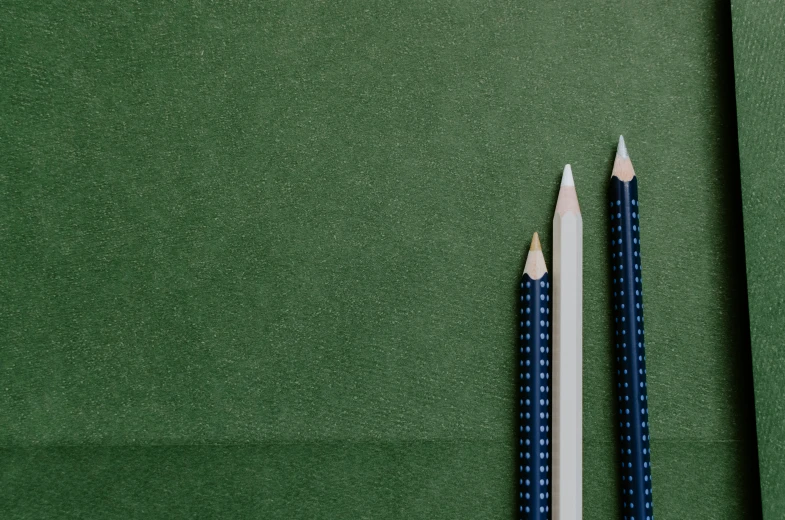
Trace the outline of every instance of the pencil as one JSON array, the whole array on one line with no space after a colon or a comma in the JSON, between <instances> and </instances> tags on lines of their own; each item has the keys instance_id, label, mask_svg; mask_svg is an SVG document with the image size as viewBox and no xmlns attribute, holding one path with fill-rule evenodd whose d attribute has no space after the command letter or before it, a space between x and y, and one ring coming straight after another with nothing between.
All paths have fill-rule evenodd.
<instances>
[{"instance_id":1,"label":"pencil","mask_svg":"<svg viewBox=\"0 0 785 520\"><path fill-rule=\"evenodd\" d=\"M621 495L623 517L632 520L651 520L653 515L649 437L648 402L646 376L640 245L639 212L637 181L623 138L620 137L610 183L611 260L612 270L613 313L615 329L614 341L616 357L618 402L620 419L619 428L622 472Z\"/></svg>"},{"instance_id":2,"label":"pencil","mask_svg":"<svg viewBox=\"0 0 785 520\"><path fill-rule=\"evenodd\" d=\"M520 337L519 414L518 434L519 448L518 515L520 519L535 519L546 520L550 518L550 480L549 476L550 446L550 280L538 235L534 233L520 284Z\"/></svg>"},{"instance_id":3,"label":"pencil","mask_svg":"<svg viewBox=\"0 0 785 520\"><path fill-rule=\"evenodd\" d=\"M582 518L582 258L582 219L570 165L565 165L553 222L554 336L553 353L553 520L573 520Z\"/></svg>"}]
</instances>

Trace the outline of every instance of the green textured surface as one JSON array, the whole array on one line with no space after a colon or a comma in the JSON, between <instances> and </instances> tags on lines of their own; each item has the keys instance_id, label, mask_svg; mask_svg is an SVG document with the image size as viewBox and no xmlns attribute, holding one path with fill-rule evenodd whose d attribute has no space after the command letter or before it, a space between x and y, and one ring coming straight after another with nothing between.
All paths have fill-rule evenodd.
<instances>
[{"instance_id":1,"label":"green textured surface","mask_svg":"<svg viewBox=\"0 0 785 520\"><path fill-rule=\"evenodd\" d=\"M782 267L782 253L785 248L785 197L781 188L785 160L785 3L777 1L733 0L732 5L739 148L742 185L746 256L759 454L764 518L781 519L785 513L785 405L783 401L783 375L785 371L785 352L782 347L785 334L785 278Z\"/></svg>"},{"instance_id":2,"label":"green textured surface","mask_svg":"<svg viewBox=\"0 0 785 520\"><path fill-rule=\"evenodd\" d=\"M605 195L616 138L624 131L640 180L656 518L754 518L760 509L744 282L731 274L743 267L728 5L712 0L637 3L632 11L610 1L561 3L495 1L375 3L190 2L155 10L140 2L5 2L0 20L0 208L0 518L506 518L513 510L512 428L516 285L529 237L538 229L548 245L557 185L564 161L573 163L585 225L585 518L606 520L617 515Z\"/></svg>"}]
</instances>

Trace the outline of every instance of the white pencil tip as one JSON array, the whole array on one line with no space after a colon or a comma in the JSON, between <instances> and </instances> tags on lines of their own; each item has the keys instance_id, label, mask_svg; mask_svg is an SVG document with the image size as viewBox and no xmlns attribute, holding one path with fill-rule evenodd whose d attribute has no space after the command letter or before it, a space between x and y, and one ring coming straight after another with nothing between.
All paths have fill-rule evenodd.
<instances>
[{"instance_id":1,"label":"white pencil tip","mask_svg":"<svg viewBox=\"0 0 785 520\"><path fill-rule=\"evenodd\" d=\"M625 143L623 136L620 135L619 141L617 149L617 156L621 157L622 158L629 158Z\"/></svg>"},{"instance_id":2,"label":"white pencil tip","mask_svg":"<svg viewBox=\"0 0 785 520\"><path fill-rule=\"evenodd\" d=\"M571 167L568 163L564 168L561 182L561 186L575 186L574 181L572 173Z\"/></svg>"}]
</instances>

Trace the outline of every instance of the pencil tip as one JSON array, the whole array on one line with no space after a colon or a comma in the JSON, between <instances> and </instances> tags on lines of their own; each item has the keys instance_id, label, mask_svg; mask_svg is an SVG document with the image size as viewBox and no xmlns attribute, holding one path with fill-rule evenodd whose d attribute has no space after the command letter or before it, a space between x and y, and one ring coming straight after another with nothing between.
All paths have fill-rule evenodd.
<instances>
[{"instance_id":1,"label":"pencil tip","mask_svg":"<svg viewBox=\"0 0 785 520\"><path fill-rule=\"evenodd\" d=\"M530 251L541 251L541 245L538 234L536 231L533 235L532 242L531 241Z\"/></svg>"},{"instance_id":2,"label":"pencil tip","mask_svg":"<svg viewBox=\"0 0 785 520\"><path fill-rule=\"evenodd\" d=\"M629 157L623 136L624 135L620 135L617 150L617 156L621 157L622 158L629 158Z\"/></svg>"},{"instance_id":3,"label":"pencil tip","mask_svg":"<svg viewBox=\"0 0 785 520\"><path fill-rule=\"evenodd\" d=\"M545 260L542 251L538 233L535 232L533 235L530 249L527 255L526 262L523 274L527 274L534 280L540 279L547 272L547 268L545 264Z\"/></svg>"},{"instance_id":4,"label":"pencil tip","mask_svg":"<svg viewBox=\"0 0 785 520\"><path fill-rule=\"evenodd\" d=\"M623 136L620 136L616 156L613 167L611 177L616 177L623 182L629 182L635 177L635 173L631 163Z\"/></svg>"},{"instance_id":5,"label":"pencil tip","mask_svg":"<svg viewBox=\"0 0 785 520\"><path fill-rule=\"evenodd\" d=\"M575 186L574 181L570 164L566 164L564 168L561 182L561 186Z\"/></svg>"}]
</instances>

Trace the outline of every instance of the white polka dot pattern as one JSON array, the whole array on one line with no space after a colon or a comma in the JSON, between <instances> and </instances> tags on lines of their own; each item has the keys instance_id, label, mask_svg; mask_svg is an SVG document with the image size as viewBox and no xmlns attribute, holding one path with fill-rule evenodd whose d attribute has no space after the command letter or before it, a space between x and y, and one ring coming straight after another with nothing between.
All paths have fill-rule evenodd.
<instances>
[{"instance_id":1,"label":"white polka dot pattern","mask_svg":"<svg viewBox=\"0 0 785 520\"><path fill-rule=\"evenodd\" d=\"M625 520L653 520L653 514L646 361L644 336L643 299L640 251L639 211L637 196L637 177L626 183L613 176L611 181L610 196L611 254L615 356L616 360L622 490L622 515Z\"/></svg>"},{"instance_id":2,"label":"white polka dot pattern","mask_svg":"<svg viewBox=\"0 0 785 520\"><path fill-rule=\"evenodd\" d=\"M551 412L550 393L551 362L550 339L550 289L549 276L546 272L540 279L532 280L527 273L522 277L520 297L520 321L518 397L518 501L518 519L550 519L550 441Z\"/></svg>"}]
</instances>

